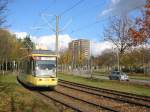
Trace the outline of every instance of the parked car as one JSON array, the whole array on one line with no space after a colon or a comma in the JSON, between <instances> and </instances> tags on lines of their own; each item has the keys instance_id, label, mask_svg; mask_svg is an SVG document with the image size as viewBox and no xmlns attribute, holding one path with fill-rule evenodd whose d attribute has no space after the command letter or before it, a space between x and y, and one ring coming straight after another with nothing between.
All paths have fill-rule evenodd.
<instances>
[{"instance_id":1,"label":"parked car","mask_svg":"<svg viewBox=\"0 0 150 112\"><path fill-rule=\"evenodd\" d=\"M127 75L128 74L123 73L125 72L119 71L112 71L110 75L109 74L109 79L112 80L124 80L128 81L129 79Z\"/></svg>"}]
</instances>

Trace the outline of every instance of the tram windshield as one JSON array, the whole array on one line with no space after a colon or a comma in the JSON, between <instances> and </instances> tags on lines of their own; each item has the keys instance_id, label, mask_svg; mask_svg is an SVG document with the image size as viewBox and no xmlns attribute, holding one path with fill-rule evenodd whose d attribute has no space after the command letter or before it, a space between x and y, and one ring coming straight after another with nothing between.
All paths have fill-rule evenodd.
<instances>
[{"instance_id":1,"label":"tram windshield","mask_svg":"<svg viewBox=\"0 0 150 112\"><path fill-rule=\"evenodd\" d=\"M55 60L36 60L36 64L35 69L36 76L45 76L56 77L56 64L55 66L56 62Z\"/></svg>"}]
</instances>

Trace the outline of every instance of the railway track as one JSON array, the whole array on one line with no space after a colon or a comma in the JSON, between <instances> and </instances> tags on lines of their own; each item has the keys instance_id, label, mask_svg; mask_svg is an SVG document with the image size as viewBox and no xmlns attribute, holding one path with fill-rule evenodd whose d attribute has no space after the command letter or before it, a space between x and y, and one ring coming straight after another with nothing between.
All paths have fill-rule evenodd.
<instances>
[{"instance_id":1,"label":"railway track","mask_svg":"<svg viewBox=\"0 0 150 112\"><path fill-rule=\"evenodd\" d=\"M48 98L49 99L53 100L65 106L74 110L78 112L103 112L107 111L108 112L108 111L115 112L120 112L115 109L109 108L111 107L102 106L98 104L91 102L85 100L71 95L66 94L62 92L60 92L56 90L57 91L51 92L37 92L40 94Z\"/></svg>"},{"instance_id":2,"label":"railway track","mask_svg":"<svg viewBox=\"0 0 150 112\"><path fill-rule=\"evenodd\" d=\"M45 100L51 100L56 102L60 104L60 108L61 106L78 112L109 112L107 111L116 112L149 112L150 110L149 105L147 104L140 105L133 102L131 104L130 102L120 98L120 100L115 98L116 97L111 97L114 95L108 95L107 93L103 92L100 91L93 87L75 83L70 82L62 80L60 81L59 79L59 84L55 89L54 91L39 91L39 89L37 93L37 91L35 92L44 97L45 97ZM142 97L142 101L144 102L144 98L146 97ZM140 100L140 96L135 96L139 98ZM62 111L60 112L64 112L66 111ZM148 99L147 102L149 101ZM120 97L119 95L118 97ZM131 98L131 95L130 96Z\"/></svg>"},{"instance_id":3,"label":"railway track","mask_svg":"<svg viewBox=\"0 0 150 112\"><path fill-rule=\"evenodd\" d=\"M115 101L117 101L127 103L134 105L143 107L150 108L150 97L148 97L132 94L130 93L120 92L112 90L105 89L93 87L81 84L70 82L62 80L59 80L59 85L65 87L72 89L73 89L87 93L95 95L102 97L103 97L114 100Z\"/></svg>"},{"instance_id":4,"label":"railway track","mask_svg":"<svg viewBox=\"0 0 150 112\"><path fill-rule=\"evenodd\" d=\"M150 103L150 97L148 96L144 96L130 93L124 92L113 90L101 88L90 86L82 84L71 82L65 80L59 79L59 82L65 83L73 85L76 85L82 87L91 89L97 91L104 92L116 95L119 95L131 98L140 99L140 100L149 101Z\"/></svg>"},{"instance_id":5,"label":"railway track","mask_svg":"<svg viewBox=\"0 0 150 112\"><path fill-rule=\"evenodd\" d=\"M80 90L76 90L71 88L63 87L65 86L59 86L59 85L54 89L56 90L49 92L50 91L42 92L44 91L37 92L41 95L47 98L57 102L63 105L68 108L70 108L78 112L103 112L107 111L116 112L148 112L150 111L149 109L145 107L135 106L125 103L115 102L109 99L103 98L96 95L91 94L82 92Z\"/></svg>"},{"instance_id":6,"label":"railway track","mask_svg":"<svg viewBox=\"0 0 150 112\"><path fill-rule=\"evenodd\" d=\"M44 91L39 89L37 89L35 90L37 91L33 91L36 89L32 88L34 89L30 88L29 88L24 85L22 85L26 88L34 92L39 95L40 95L44 96L42 98L44 97L48 99L45 100L51 100L56 102L67 108L69 108L75 111L76 112L106 112L104 111L109 112L109 111L114 112L119 112L119 111L110 107L105 106L95 103L96 102L87 101L84 99L77 97L73 95L67 94L63 92L59 91L59 89L55 89L54 91L48 91L44 89ZM63 111L61 110L61 112L65 112Z\"/></svg>"}]
</instances>

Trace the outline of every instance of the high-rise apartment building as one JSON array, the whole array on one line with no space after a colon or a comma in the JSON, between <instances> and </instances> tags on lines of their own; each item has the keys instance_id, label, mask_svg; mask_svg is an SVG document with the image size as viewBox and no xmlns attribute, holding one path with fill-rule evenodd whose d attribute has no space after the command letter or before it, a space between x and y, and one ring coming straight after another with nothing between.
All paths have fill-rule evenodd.
<instances>
[{"instance_id":1,"label":"high-rise apartment building","mask_svg":"<svg viewBox=\"0 0 150 112\"><path fill-rule=\"evenodd\" d=\"M73 61L75 61L79 59L80 55L81 56L88 60L90 57L90 41L85 39L80 39L78 40L73 40L73 41L69 43L69 49L73 56L73 60L74 59Z\"/></svg>"}]
</instances>

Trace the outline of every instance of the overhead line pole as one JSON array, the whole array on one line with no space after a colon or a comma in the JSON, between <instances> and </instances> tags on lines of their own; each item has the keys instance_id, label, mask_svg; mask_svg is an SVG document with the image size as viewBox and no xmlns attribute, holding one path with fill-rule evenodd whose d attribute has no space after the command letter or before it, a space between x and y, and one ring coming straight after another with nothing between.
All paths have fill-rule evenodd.
<instances>
[{"instance_id":1,"label":"overhead line pole","mask_svg":"<svg viewBox=\"0 0 150 112\"><path fill-rule=\"evenodd\" d=\"M55 15L56 23L55 30L51 25L50 27L53 32L55 32L56 37L55 48L55 53L57 58L56 61L56 76L57 74L58 68L58 64L59 50L59 33L65 29L61 30L59 28L59 23L60 15ZM47 20L43 17L45 21L49 24ZM71 9L70 8L70 10L71 10Z\"/></svg>"},{"instance_id":2,"label":"overhead line pole","mask_svg":"<svg viewBox=\"0 0 150 112\"><path fill-rule=\"evenodd\" d=\"M57 57L58 57L58 42L59 30L59 16L56 16L56 44L55 48Z\"/></svg>"},{"instance_id":3,"label":"overhead line pole","mask_svg":"<svg viewBox=\"0 0 150 112\"><path fill-rule=\"evenodd\" d=\"M59 30L59 16L56 16L56 38L55 51L57 56L56 63L56 76L58 72L58 58L59 52L58 54L59 50L58 52L59 47L58 49L58 44Z\"/></svg>"}]
</instances>

